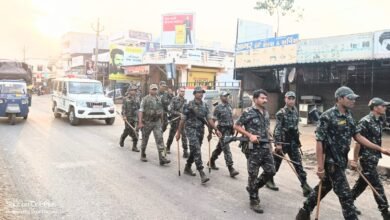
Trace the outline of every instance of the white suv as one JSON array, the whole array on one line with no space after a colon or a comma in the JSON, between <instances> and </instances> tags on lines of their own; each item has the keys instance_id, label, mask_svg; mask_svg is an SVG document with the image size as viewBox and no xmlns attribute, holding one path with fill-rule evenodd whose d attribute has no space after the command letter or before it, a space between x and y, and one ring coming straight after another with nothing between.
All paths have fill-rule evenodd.
<instances>
[{"instance_id":1,"label":"white suv","mask_svg":"<svg viewBox=\"0 0 390 220\"><path fill-rule=\"evenodd\" d=\"M106 124L111 125L115 122L115 106L112 99L104 96L103 89L101 82L96 80L72 78L60 78L54 80L53 83L52 108L55 118L60 118L65 113L68 117L71 125L77 125L80 119L96 119L105 120Z\"/></svg>"}]
</instances>

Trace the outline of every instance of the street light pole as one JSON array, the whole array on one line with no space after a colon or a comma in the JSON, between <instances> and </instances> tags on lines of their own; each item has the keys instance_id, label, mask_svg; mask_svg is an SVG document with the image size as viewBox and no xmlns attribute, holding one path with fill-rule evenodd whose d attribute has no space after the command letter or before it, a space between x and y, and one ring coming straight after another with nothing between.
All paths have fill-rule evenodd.
<instances>
[{"instance_id":1,"label":"street light pole","mask_svg":"<svg viewBox=\"0 0 390 220\"><path fill-rule=\"evenodd\" d=\"M92 24L92 28L96 33L96 40L95 55L95 78L97 81L98 73L98 69L99 71L98 64L99 44L99 40L100 32L104 31L104 27L102 26L101 28L100 24L100 20L98 17L97 22L97 24L96 29ZM103 87L104 85L104 74L103 76Z\"/></svg>"}]
</instances>

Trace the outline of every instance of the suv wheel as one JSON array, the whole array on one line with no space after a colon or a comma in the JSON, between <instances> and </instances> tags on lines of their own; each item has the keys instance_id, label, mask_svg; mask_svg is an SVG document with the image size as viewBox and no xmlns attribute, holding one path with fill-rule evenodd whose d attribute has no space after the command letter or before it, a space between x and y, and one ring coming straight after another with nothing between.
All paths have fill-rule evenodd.
<instances>
[{"instance_id":1,"label":"suv wheel","mask_svg":"<svg viewBox=\"0 0 390 220\"><path fill-rule=\"evenodd\" d=\"M53 108L52 108L54 115L55 118L60 118L61 117L61 113L58 112L55 101L53 104Z\"/></svg>"},{"instance_id":2,"label":"suv wheel","mask_svg":"<svg viewBox=\"0 0 390 220\"><path fill-rule=\"evenodd\" d=\"M74 108L71 108L68 116L70 123L70 124L74 126L78 124L79 122L79 118L76 117L75 113Z\"/></svg>"},{"instance_id":3,"label":"suv wheel","mask_svg":"<svg viewBox=\"0 0 390 220\"><path fill-rule=\"evenodd\" d=\"M108 125L112 125L115 121L115 117L111 118L109 118L105 119L106 124Z\"/></svg>"}]
</instances>

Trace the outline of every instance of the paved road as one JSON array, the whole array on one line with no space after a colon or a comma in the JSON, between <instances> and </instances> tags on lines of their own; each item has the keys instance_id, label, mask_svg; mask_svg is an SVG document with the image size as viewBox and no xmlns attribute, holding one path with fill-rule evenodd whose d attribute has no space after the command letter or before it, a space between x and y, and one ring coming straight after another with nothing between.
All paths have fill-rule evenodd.
<instances>
[{"instance_id":1,"label":"paved road","mask_svg":"<svg viewBox=\"0 0 390 220\"><path fill-rule=\"evenodd\" d=\"M118 140L124 124L118 118L113 126L108 126L102 121L83 121L78 127L71 126L66 118L55 119L51 113L49 96L34 97L30 115L27 121L19 120L15 126L8 125L5 119L0 119L0 193L4 194L2 203L7 214L20 219L227 219L294 219L297 212L303 201L298 181L285 162L275 179L281 190L276 193L265 188L260 190L260 196L265 211L262 215L252 212L248 206L248 198L245 188L247 179L246 161L236 144L232 145L234 161L240 175L234 179L230 178L221 156L217 163L221 170L210 173L211 181L201 186L199 175L195 177L177 175L176 150L169 156L173 161L169 166L163 167L159 166L153 136L147 150L149 162L144 163L139 160L139 154L130 150L131 142L128 138L125 148L118 147ZM342 219L341 210L338 200L334 193L330 193L321 205L321 219ZM380 219L375 203L368 189L356 203L365 214L360 219ZM313 164L308 161L309 183L313 185L318 182L313 171ZM203 148L203 158L207 158L207 142ZM357 176L351 176L352 182ZM212 140L214 147L216 140Z\"/></svg>"}]
</instances>

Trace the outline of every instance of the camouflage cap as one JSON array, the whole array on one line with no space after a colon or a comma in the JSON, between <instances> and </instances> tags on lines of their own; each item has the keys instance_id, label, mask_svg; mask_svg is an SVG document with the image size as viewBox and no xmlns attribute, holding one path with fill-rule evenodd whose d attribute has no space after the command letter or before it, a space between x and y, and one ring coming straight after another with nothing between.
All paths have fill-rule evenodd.
<instances>
[{"instance_id":1,"label":"camouflage cap","mask_svg":"<svg viewBox=\"0 0 390 220\"><path fill-rule=\"evenodd\" d=\"M166 82L164 81L160 81L159 86L167 86Z\"/></svg>"},{"instance_id":2,"label":"camouflage cap","mask_svg":"<svg viewBox=\"0 0 390 220\"><path fill-rule=\"evenodd\" d=\"M198 86L194 88L193 94L200 92L206 93L205 92L205 91L202 87Z\"/></svg>"},{"instance_id":3,"label":"camouflage cap","mask_svg":"<svg viewBox=\"0 0 390 220\"><path fill-rule=\"evenodd\" d=\"M360 97L360 96L354 93L353 90L348 87L344 86L343 86L339 88L335 91L335 98L342 97L348 97L346 98L351 99L353 100Z\"/></svg>"},{"instance_id":4,"label":"camouflage cap","mask_svg":"<svg viewBox=\"0 0 390 220\"><path fill-rule=\"evenodd\" d=\"M374 98L373 98L369 101L368 105L369 107L382 106L386 106L390 104L389 102L387 102L380 98L376 97Z\"/></svg>"},{"instance_id":5,"label":"camouflage cap","mask_svg":"<svg viewBox=\"0 0 390 220\"><path fill-rule=\"evenodd\" d=\"M129 86L128 90L138 90L138 86L134 85L130 86Z\"/></svg>"},{"instance_id":6,"label":"camouflage cap","mask_svg":"<svg viewBox=\"0 0 390 220\"><path fill-rule=\"evenodd\" d=\"M149 87L149 89L158 89L158 88L157 84L151 84Z\"/></svg>"},{"instance_id":7,"label":"camouflage cap","mask_svg":"<svg viewBox=\"0 0 390 220\"><path fill-rule=\"evenodd\" d=\"M287 91L289 92L286 92L285 97L296 97L296 96L295 92L291 91Z\"/></svg>"},{"instance_id":8,"label":"camouflage cap","mask_svg":"<svg viewBox=\"0 0 390 220\"><path fill-rule=\"evenodd\" d=\"M224 91L220 93L220 96L228 96L231 94L229 92L225 91Z\"/></svg>"}]
</instances>

